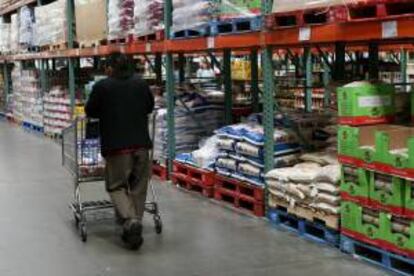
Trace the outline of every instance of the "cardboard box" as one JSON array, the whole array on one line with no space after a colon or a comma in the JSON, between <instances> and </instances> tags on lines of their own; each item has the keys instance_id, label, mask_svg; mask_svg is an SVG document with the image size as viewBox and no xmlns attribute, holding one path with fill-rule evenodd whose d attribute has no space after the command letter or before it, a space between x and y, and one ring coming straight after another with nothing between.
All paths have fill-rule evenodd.
<instances>
[{"instance_id":1,"label":"cardboard box","mask_svg":"<svg viewBox=\"0 0 414 276\"><path fill-rule=\"evenodd\" d=\"M107 8L105 0L76 0L75 3L76 29L78 42L81 44L86 44L86 47L95 45L95 46L99 45L99 41L103 40L107 38Z\"/></svg>"}]
</instances>

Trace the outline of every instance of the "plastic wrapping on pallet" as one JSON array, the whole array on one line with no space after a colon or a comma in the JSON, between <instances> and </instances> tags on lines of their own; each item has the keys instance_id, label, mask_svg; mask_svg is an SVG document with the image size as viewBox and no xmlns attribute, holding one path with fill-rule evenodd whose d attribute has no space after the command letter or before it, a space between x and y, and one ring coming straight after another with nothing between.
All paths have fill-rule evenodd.
<instances>
[{"instance_id":1,"label":"plastic wrapping on pallet","mask_svg":"<svg viewBox=\"0 0 414 276\"><path fill-rule=\"evenodd\" d=\"M197 28L207 24L211 20L217 17L217 12L218 6L217 1L211 0L173 0L173 23L172 27L173 31L179 31L189 29Z\"/></svg>"},{"instance_id":2,"label":"plastic wrapping on pallet","mask_svg":"<svg viewBox=\"0 0 414 276\"><path fill-rule=\"evenodd\" d=\"M107 38L107 0L75 0L75 7L76 31L77 39L81 46L86 46L99 45L99 42Z\"/></svg>"},{"instance_id":3,"label":"plastic wrapping on pallet","mask_svg":"<svg viewBox=\"0 0 414 276\"><path fill-rule=\"evenodd\" d=\"M134 21L134 35L138 36L142 36L146 35L151 34L164 29L164 0L135 0Z\"/></svg>"},{"instance_id":4,"label":"plastic wrapping on pallet","mask_svg":"<svg viewBox=\"0 0 414 276\"><path fill-rule=\"evenodd\" d=\"M108 38L109 40L118 39L123 37L121 25L120 21L121 1L119 0L109 0L108 3L108 19L107 17L108 23L107 22L108 28Z\"/></svg>"},{"instance_id":5,"label":"plastic wrapping on pallet","mask_svg":"<svg viewBox=\"0 0 414 276\"><path fill-rule=\"evenodd\" d=\"M299 10L309 9L326 8L334 6L351 4L359 2L365 2L360 0L318 0L314 1L304 0L274 0L273 3L272 13L278 13L289 12Z\"/></svg>"},{"instance_id":6,"label":"plastic wrapping on pallet","mask_svg":"<svg viewBox=\"0 0 414 276\"><path fill-rule=\"evenodd\" d=\"M38 127L43 127L43 102L41 93L39 73L36 69L27 69L23 70L20 62L15 62L12 74L12 80L14 100L13 111L14 118L15 118L19 121L25 122Z\"/></svg>"},{"instance_id":7,"label":"plastic wrapping on pallet","mask_svg":"<svg viewBox=\"0 0 414 276\"><path fill-rule=\"evenodd\" d=\"M30 47L34 45L34 23L35 19L34 18L34 9L26 6L25 6L20 9L19 14L19 42L22 47L26 48Z\"/></svg>"},{"instance_id":8,"label":"plastic wrapping on pallet","mask_svg":"<svg viewBox=\"0 0 414 276\"><path fill-rule=\"evenodd\" d=\"M19 42L19 14L11 14L10 36L10 48L13 52L17 52L18 51L20 47Z\"/></svg>"},{"instance_id":9,"label":"plastic wrapping on pallet","mask_svg":"<svg viewBox=\"0 0 414 276\"><path fill-rule=\"evenodd\" d=\"M66 0L58 0L48 5L40 6L35 8L35 17L36 21L35 26L35 45L42 46L56 44L67 43L67 31Z\"/></svg>"},{"instance_id":10,"label":"plastic wrapping on pallet","mask_svg":"<svg viewBox=\"0 0 414 276\"><path fill-rule=\"evenodd\" d=\"M10 50L10 34L11 36L10 29L10 24L8 23L0 23L0 52L4 53L5 52L9 52Z\"/></svg>"},{"instance_id":11,"label":"plastic wrapping on pallet","mask_svg":"<svg viewBox=\"0 0 414 276\"><path fill-rule=\"evenodd\" d=\"M261 12L261 0L222 0L220 4L220 19L228 19L241 17L245 18L246 17L251 17L259 15Z\"/></svg>"}]
</instances>

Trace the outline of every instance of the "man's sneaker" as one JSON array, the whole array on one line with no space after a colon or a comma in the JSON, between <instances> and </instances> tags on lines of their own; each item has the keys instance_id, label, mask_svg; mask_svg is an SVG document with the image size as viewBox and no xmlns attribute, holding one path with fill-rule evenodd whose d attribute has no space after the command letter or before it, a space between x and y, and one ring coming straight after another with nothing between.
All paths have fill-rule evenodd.
<instances>
[{"instance_id":1,"label":"man's sneaker","mask_svg":"<svg viewBox=\"0 0 414 276\"><path fill-rule=\"evenodd\" d=\"M126 244L129 249L133 250L137 250L141 247L143 243L142 232L142 224L137 221L130 221L132 222L127 222L127 227L124 228L124 231L122 235L122 239Z\"/></svg>"}]
</instances>

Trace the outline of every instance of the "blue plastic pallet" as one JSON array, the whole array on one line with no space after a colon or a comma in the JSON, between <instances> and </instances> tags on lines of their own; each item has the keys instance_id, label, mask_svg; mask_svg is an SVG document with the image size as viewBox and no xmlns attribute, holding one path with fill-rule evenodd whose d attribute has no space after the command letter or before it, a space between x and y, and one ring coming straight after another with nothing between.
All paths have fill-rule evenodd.
<instances>
[{"instance_id":1,"label":"blue plastic pallet","mask_svg":"<svg viewBox=\"0 0 414 276\"><path fill-rule=\"evenodd\" d=\"M195 38L209 36L211 35L211 26L209 25L205 25L203 26L191 29L182 30L178 31L172 31L170 34L171 38L174 39L182 39Z\"/></svg>"},{"instance_id":2,"label":"blue plastic pallet","mask_svg":"<svg viewBox=\"0 0 414 276\"><path fill-rule=\"evenodd\" d=\"M239 18L220 20L215 20L210 22L211 30L211 35L237 34L237 33L252 32L261 30L262 24L262 16L257 16L255 17Z\"/></svg>"},{"instance_id":3,"label":"blue plastic pallet","mask_svg":"<svg viewBox=\"0 0 414 276\"><path fill-rule=\"evenodd\" d=\"M414 259L412 259L402 256L391 253L384 250L355 240L341 234L341 240L340 247L342 251L348 254L351 254L354 258L363 260L391 271L399 275L414 275Z\"/></svg>"},{"instance_id":4,"label":"blue plastic pallet","mask_svg":"<svg viewBox=\"0 0 414 276\"><path fill-rule=\"evenodd\" d=\"M23 122L22 125L23 128L28 131L37 133L39 134L43 134L44 132L44 128L39 126L37 126L28 122Z\"/></svg>"},{"instance_id":5,"label":"blue plastic pallet","mask_svg":"<svg viewBox=\"0 0 414 276\"><path fill-rule=\"evenodd\" d=\"M335 247L339 247L340 239L340 235L338 231L329 228L322 224L317 223L308 221L304 219L297 217L281 210L275 209L268 209L267 216L271 223L280 228L293 232L302 237L312 241L331 246Z\"/></svg>"}]
</instances>

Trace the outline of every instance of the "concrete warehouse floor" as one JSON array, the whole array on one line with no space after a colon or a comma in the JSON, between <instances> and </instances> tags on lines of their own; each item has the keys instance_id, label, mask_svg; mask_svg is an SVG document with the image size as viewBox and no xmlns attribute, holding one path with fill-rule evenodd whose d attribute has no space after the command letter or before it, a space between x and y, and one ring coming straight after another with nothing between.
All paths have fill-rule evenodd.
<instances>
[{"instance_id":1,"label":"concrete warehouse floor","mask_svg":"<svg viewBox=\"0 0 414 276\"><path fill-rule=\"evenodd\" d=\"M358 262L334 249L315 244L297 237L292 234L274 229L264 220L253 218L222 207L205 199L180 191L171 185L154 184L159 194L165 228L162 235L158 236L154 233L151 220L147 219L145 226L145 243L140 252L131 252L122 248L117 234L118 230L110 219L100 224L90 225L89 239L86 244L81 242L74 227L73 218L68 206L72 196L73 186L70 175L61 166L60 145L29 133L0 121L0 234L0 276L98 276L115 275L119 276L170 275L325 275L385 275L385 273L364 263ZM94 195L102 195L103 185L94 185L93 189L87 191Z\"/></svg>"}]
</instances>

